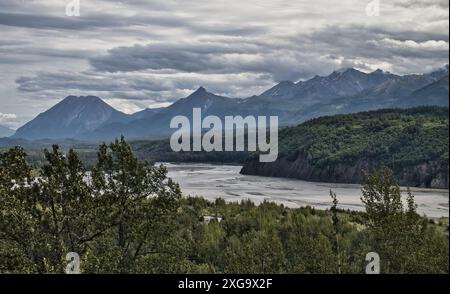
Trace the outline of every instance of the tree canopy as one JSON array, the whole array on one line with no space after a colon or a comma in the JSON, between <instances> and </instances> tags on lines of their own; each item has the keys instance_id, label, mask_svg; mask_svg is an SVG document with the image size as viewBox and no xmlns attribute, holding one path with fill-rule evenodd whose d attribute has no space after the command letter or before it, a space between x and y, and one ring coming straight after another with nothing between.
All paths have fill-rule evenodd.
<instances>
[{"instance_id":1,"label":"tree canopy","mask_svg":"<svg viewBox=\"0 0 450 294\"><path fill-rule=\"evenodd\" d=\"M24 150L18 147L0 154L0 273L64 273L67 263L66 254L75 251L81 258L80 269L82 273L364 273L366 253L374 251L381 255L381 273L448 273L448 223L436 223L417 215L412 194L408 198L405 206L401 200L400 189L391 171L386 167L368 174L362 192L362 200L366 207L366 213L338 210L338 195L333 194L332 210L322 211L309 207L294 209L267 202L257 205L249 201L227 203L221 199L212 202L199 198L183 197L177 184L167 177L167 170L162 166L157 167L138 159L133 153L129 144L122 139L99 147L96 162L88 172L75 151L64 153L57 146L45 151L46 162L40 169L29 164Z\"/></svg>"}]
</instances>

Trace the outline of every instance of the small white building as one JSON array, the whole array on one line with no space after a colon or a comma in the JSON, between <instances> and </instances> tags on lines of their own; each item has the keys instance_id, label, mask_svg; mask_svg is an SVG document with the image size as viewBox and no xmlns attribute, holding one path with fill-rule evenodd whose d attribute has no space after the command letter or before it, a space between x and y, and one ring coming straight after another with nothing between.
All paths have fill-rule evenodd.
<instances>
[{"instance_id":1,"label":"small white building","mask_svg":"<svg viewBox=\"0 0 450 294\"><path fill-rule=\"evenodd\" d=\"M211 222L212 221L216 221L220 223L223 219L221 216L216 216L208 215L204 215L206 216L202 216L202 221L207 224Z\"/></svg>"}]
</instances>

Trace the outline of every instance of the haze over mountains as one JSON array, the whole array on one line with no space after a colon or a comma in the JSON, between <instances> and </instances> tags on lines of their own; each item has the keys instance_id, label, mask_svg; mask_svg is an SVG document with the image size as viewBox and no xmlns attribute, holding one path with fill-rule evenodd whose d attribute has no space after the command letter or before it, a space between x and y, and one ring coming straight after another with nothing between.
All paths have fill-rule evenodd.
<instances>
[{"instance_id":1,"label":"haze over mountains","mask_svg":"<svg viewBox=\"0 0 450 294\"><path fill-rule=\"evenodd\" d=\"M347 113L384 108L403 108L424 105L448 106L449 85L448 74L448 65L432 73L400 76L379 70L369 73L365 73L352 68L336 71L327 76L316 76L309 80L296 83L289 81L283 81L260 95L242 99L218 96L201 87L188 97L179 100L166 108L149 109L130 115L117 111L97 97L91 96L74 97L70 96L18 129L12 137L31 140L44 139L63 139L68 138L88 140L110 140L122 135L128 138L155 138L167 136L173 131L169 127L171 119L177 115L184 115L191 118L193 107L202 108L202 116L215 115L222 117L229 115L277 115L281 125L294 125L315 117L343 113Z\"/></svg>"},{"instance_id":2,"label":"haze over mountains","mask_svg":"<svg viewBox=\"0 0 450 294\"><path fill-rule=\"evenodd\" d=\"M0 138L4 137L8 137L14 134L14 130L10 129L10 128L3 126L0 125Z\"/></svg>"}]
</instances>

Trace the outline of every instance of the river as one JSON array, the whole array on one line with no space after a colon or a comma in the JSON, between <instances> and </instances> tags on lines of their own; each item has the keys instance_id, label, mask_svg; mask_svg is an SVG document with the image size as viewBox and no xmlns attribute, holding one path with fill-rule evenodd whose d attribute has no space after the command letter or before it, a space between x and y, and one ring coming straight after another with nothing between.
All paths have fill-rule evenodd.
<instances>
[{"instance_id":1,"label":"river","mask_svg":"<svg viewBox=\"0 0 450 294\"><path fill-rule=\"evenodd\" d=\"M183 195L200 196L210 200L221 198L230 202L240 201L244 199L249 199L256 203L260 203L265 200L270 201L294 208L308 205L320 209L326 209L331 206L330 189L337 194L340 208L361 211L364 207L360 199L361 195L361 186L353 184L344 184L309 182L300 180L268 177L242 175L239 172L242 166L230 165L196 164L183 164L162 163L168 167L169 177L180 184ZM437 218L449 215L449 191L434 189L412 189L418 208L418 212L430 218Z\"/></svg>"}]
</instances>

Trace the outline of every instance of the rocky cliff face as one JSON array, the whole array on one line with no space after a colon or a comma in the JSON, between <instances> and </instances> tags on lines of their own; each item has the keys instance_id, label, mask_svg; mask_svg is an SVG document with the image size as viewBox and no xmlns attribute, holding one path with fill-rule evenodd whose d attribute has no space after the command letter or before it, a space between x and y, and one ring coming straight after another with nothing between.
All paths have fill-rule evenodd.
<instances>
[{"instance_id":1,"label":"rocky cliff face","mask_svg":"<svg viewBox=\"0 0 450 294\"><path fill-rule=\"evenodd\" d=\"M295 160L289 160L283 156L273 163L260 163L258 158L249 160L244 164L241 174L277 177L293 178L310 181L330 182L339 183L361 183L363 178L363 171L369 171L380 164L367 159L361 159L357 160L352 163L341 163L319 167L313 166L304 153L299 153ZM449 177L448 172L448 166L442 167L439 163L433 162L428 162L401 168L394 168L397 178L403 186L430 188L448 189L449 185L448 181Z\"/></svg>"}]
</instances>

